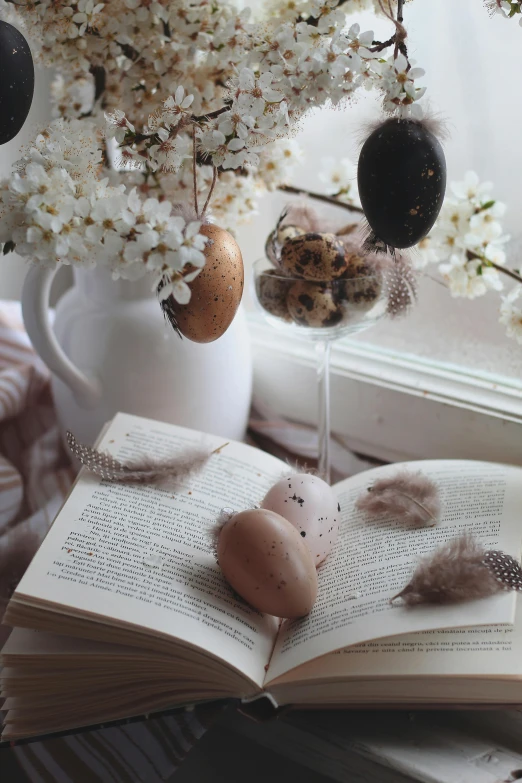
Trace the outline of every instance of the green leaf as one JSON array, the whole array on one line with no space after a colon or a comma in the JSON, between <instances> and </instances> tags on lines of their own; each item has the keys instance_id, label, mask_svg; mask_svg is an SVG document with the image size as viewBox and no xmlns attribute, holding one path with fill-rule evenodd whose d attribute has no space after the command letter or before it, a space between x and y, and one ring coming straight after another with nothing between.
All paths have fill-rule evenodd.
<instances>
[{"instance_id":1,"label":"green leaf","mask_svg":"<svg viewBox=\"0 0 522 783\"><path fill-rule=\"evenodd\" d=\"M491 200L482 204L480 208L481 210L485 210L489 209L496 203L495 200Z\"/></svg>"},{"instance_id":2,"label":"green leaf","mask_svg":"<svg viewBox=\"0 0 522 783\"><path fill-rule=\"evenodd\" d=\"M13 241L9 240L10 241L5 242L3 248L3 255L7 255L9 253L14 251L16 246L16 245Z\"/></svg>"}]
</instances>

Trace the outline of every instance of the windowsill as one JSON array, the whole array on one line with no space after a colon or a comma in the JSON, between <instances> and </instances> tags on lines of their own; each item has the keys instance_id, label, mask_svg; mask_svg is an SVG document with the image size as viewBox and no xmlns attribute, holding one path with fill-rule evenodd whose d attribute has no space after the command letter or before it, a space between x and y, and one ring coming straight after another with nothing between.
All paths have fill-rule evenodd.
<instances>
[{"instance_id":1,"label":"windowsill","mask_svg":"<svg viewBox=\"0 0 522 783\"><path fill-rule=\"evenodd\" d=\"M331 369L332 429L345 437L353 450L385 460L458 457L484 459L522 464L522 382L517 378L509 378L455 364L424 358L360 340L346 338L333 345ZM260 314L250 313L249 318L254 350L255 397L277 413L293 420L314 424L316 416L315 350L313 343L291 336L268 325Z\"/></svg>"}]
</instances>

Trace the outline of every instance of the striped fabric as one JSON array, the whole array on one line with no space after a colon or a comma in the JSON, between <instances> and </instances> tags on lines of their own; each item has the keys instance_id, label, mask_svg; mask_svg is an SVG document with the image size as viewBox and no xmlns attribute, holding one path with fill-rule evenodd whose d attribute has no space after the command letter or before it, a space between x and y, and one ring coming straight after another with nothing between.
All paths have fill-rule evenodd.
<instances>
[{"instance_id":1,"label":"striped fabric","mask_svg":"<svg viewBox=\"0 0 522 783\"><path fill-rule=\"evenodd\" d=\"M14 747L10 752L14 754L28 781L32 783L158 783L169 779L197 740L201 737L222 708L216 705L207 705L196 710L128 725L81 733L37 743ZM15 783L23 783L18 777Z\"/></svg>"},{"instance_id":2,"label":"striped fabric","mask_svg":"<svg viewBox=\"0 0 522 783\"><path fill-rule=\"evenodd\" d=\"M51 397L48 370L33 351L23 327L19 302L0 302L0 617L3 613L9 597L46 533L72 482L74 474L61 441ZM110 728L95 730L18 746L0 752L14 755L21 773L7 783L154 783L167 780L222 707L209 705L195 710ZM0 625L0 648L7 637L8 629Z\"/></svg>"},{"instance_id":3,"label":"striped fabric","mask_svg":"<svg viewBox=\"0 0 522 783\"><path fill-rule=\"evenodd\" d=\"M0 302L0 615L2 615L9 596L46 532L73 480L73 472L61 442L51 398L47 368L35 354L24 331L18 302ZM8 630L0 626L0 646L4 641Z\"/></svg>"}]
</instances>

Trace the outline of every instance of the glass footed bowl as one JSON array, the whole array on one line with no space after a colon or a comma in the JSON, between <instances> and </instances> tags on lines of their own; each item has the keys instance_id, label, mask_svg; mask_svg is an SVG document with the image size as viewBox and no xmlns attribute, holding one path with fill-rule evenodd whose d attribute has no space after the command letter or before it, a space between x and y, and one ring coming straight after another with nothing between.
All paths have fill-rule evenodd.
<instances>
[{"instance_id":1,"label":"glass footed bowl","mask_svg":"<svg viewBox=\"0 0 522 783\"><path fill-rule=\"evenodd\" d=\"M254 263L253 276L255 300L269 323L276 327L312 340L325 341L336 340L343 336L359 332L371 326L387 314L388 298L386 276L380 273L364 276L339 277L328 281L310 280L285 275L282 270L265 258Z\"/></svg>"}]
</instances>

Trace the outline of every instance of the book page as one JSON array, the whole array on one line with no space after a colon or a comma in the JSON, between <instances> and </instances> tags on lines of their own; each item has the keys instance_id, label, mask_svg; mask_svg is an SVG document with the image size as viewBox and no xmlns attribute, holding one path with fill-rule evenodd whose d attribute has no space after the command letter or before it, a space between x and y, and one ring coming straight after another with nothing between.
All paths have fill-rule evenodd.
<instances>
[{"instance_id":1,"label":"book page","mask_svg":"<svg viewBox=\"0 0 522 783\"><path fill-rule=\"evenodd\" d=\"M383 639L357 645L332 654L315 662L318 671L328 672L328 677L345 675L365 677L384 676L437 676L441 675L458 676L522 676L522 602L518 600L514 626L503 625L430 631Z\"/></svg>"},{"instance_id":2,"label":"book page","mask_svg":"<svg viewBox=\"0 0 522 783\"><path fill-rule=\"evenodd\" d=\"M110 484L87 472L83 473L14 594L14 599L35 604L46 602L68 614L87 613L108 624L129 623L196 645L239 670L258 685L262 682L277 630L276 618L261 615L237 599L225 581L211 551L210 530L223 506L243 510L260 501L285 468L280 460L243 444L231 443L210 458L206 466L177 490L150 485ZM225 439L118 413L99 445L121 460L149 453L157 457L172 455L185 446L203 445L211 451L223 445Z\"/></svg>"},{"instance_id":3,"label":"book page","mask_svg":"<svg viewBox=\"0 0 522 783\"><path fill-rule=\"evenodd\" d=\"M267 683L307 661L345 647L378 638L420 631L514 622L515 594L503 592L487 599L446 606L426 605L410 608L390 604L389 600L407 584L419 558L466 530L472 532L489 549L501 549L519 559L522 534L518 513L522 503L522 473L519 468L471 461L424 461L382 467L357 475L335 486L341 507L342 517L339 539L334 552L319 570L319 589L317 601L310 615L304 619L285 623L279 635L266 679ZM376 479L396 471L400 467L423 471L439 485L442 504L441 521L433 528L407 529L398 519L370 518L355 508L355 501Z\"/></svg>"},{"instance_id":4,"label":"book page","mask_svg":"<svg viewBox=\"0 0 522 783\"><path fill-rule=\"evenodd\" d=\"M437 677L441 676L460 677L522 677L522 600L518 597L514 625L496 625L454 629L427 631L375 640L345 648L305 664L292 672L292 679L303 683L348 678Z\"/></svg>"}]
</instances>

